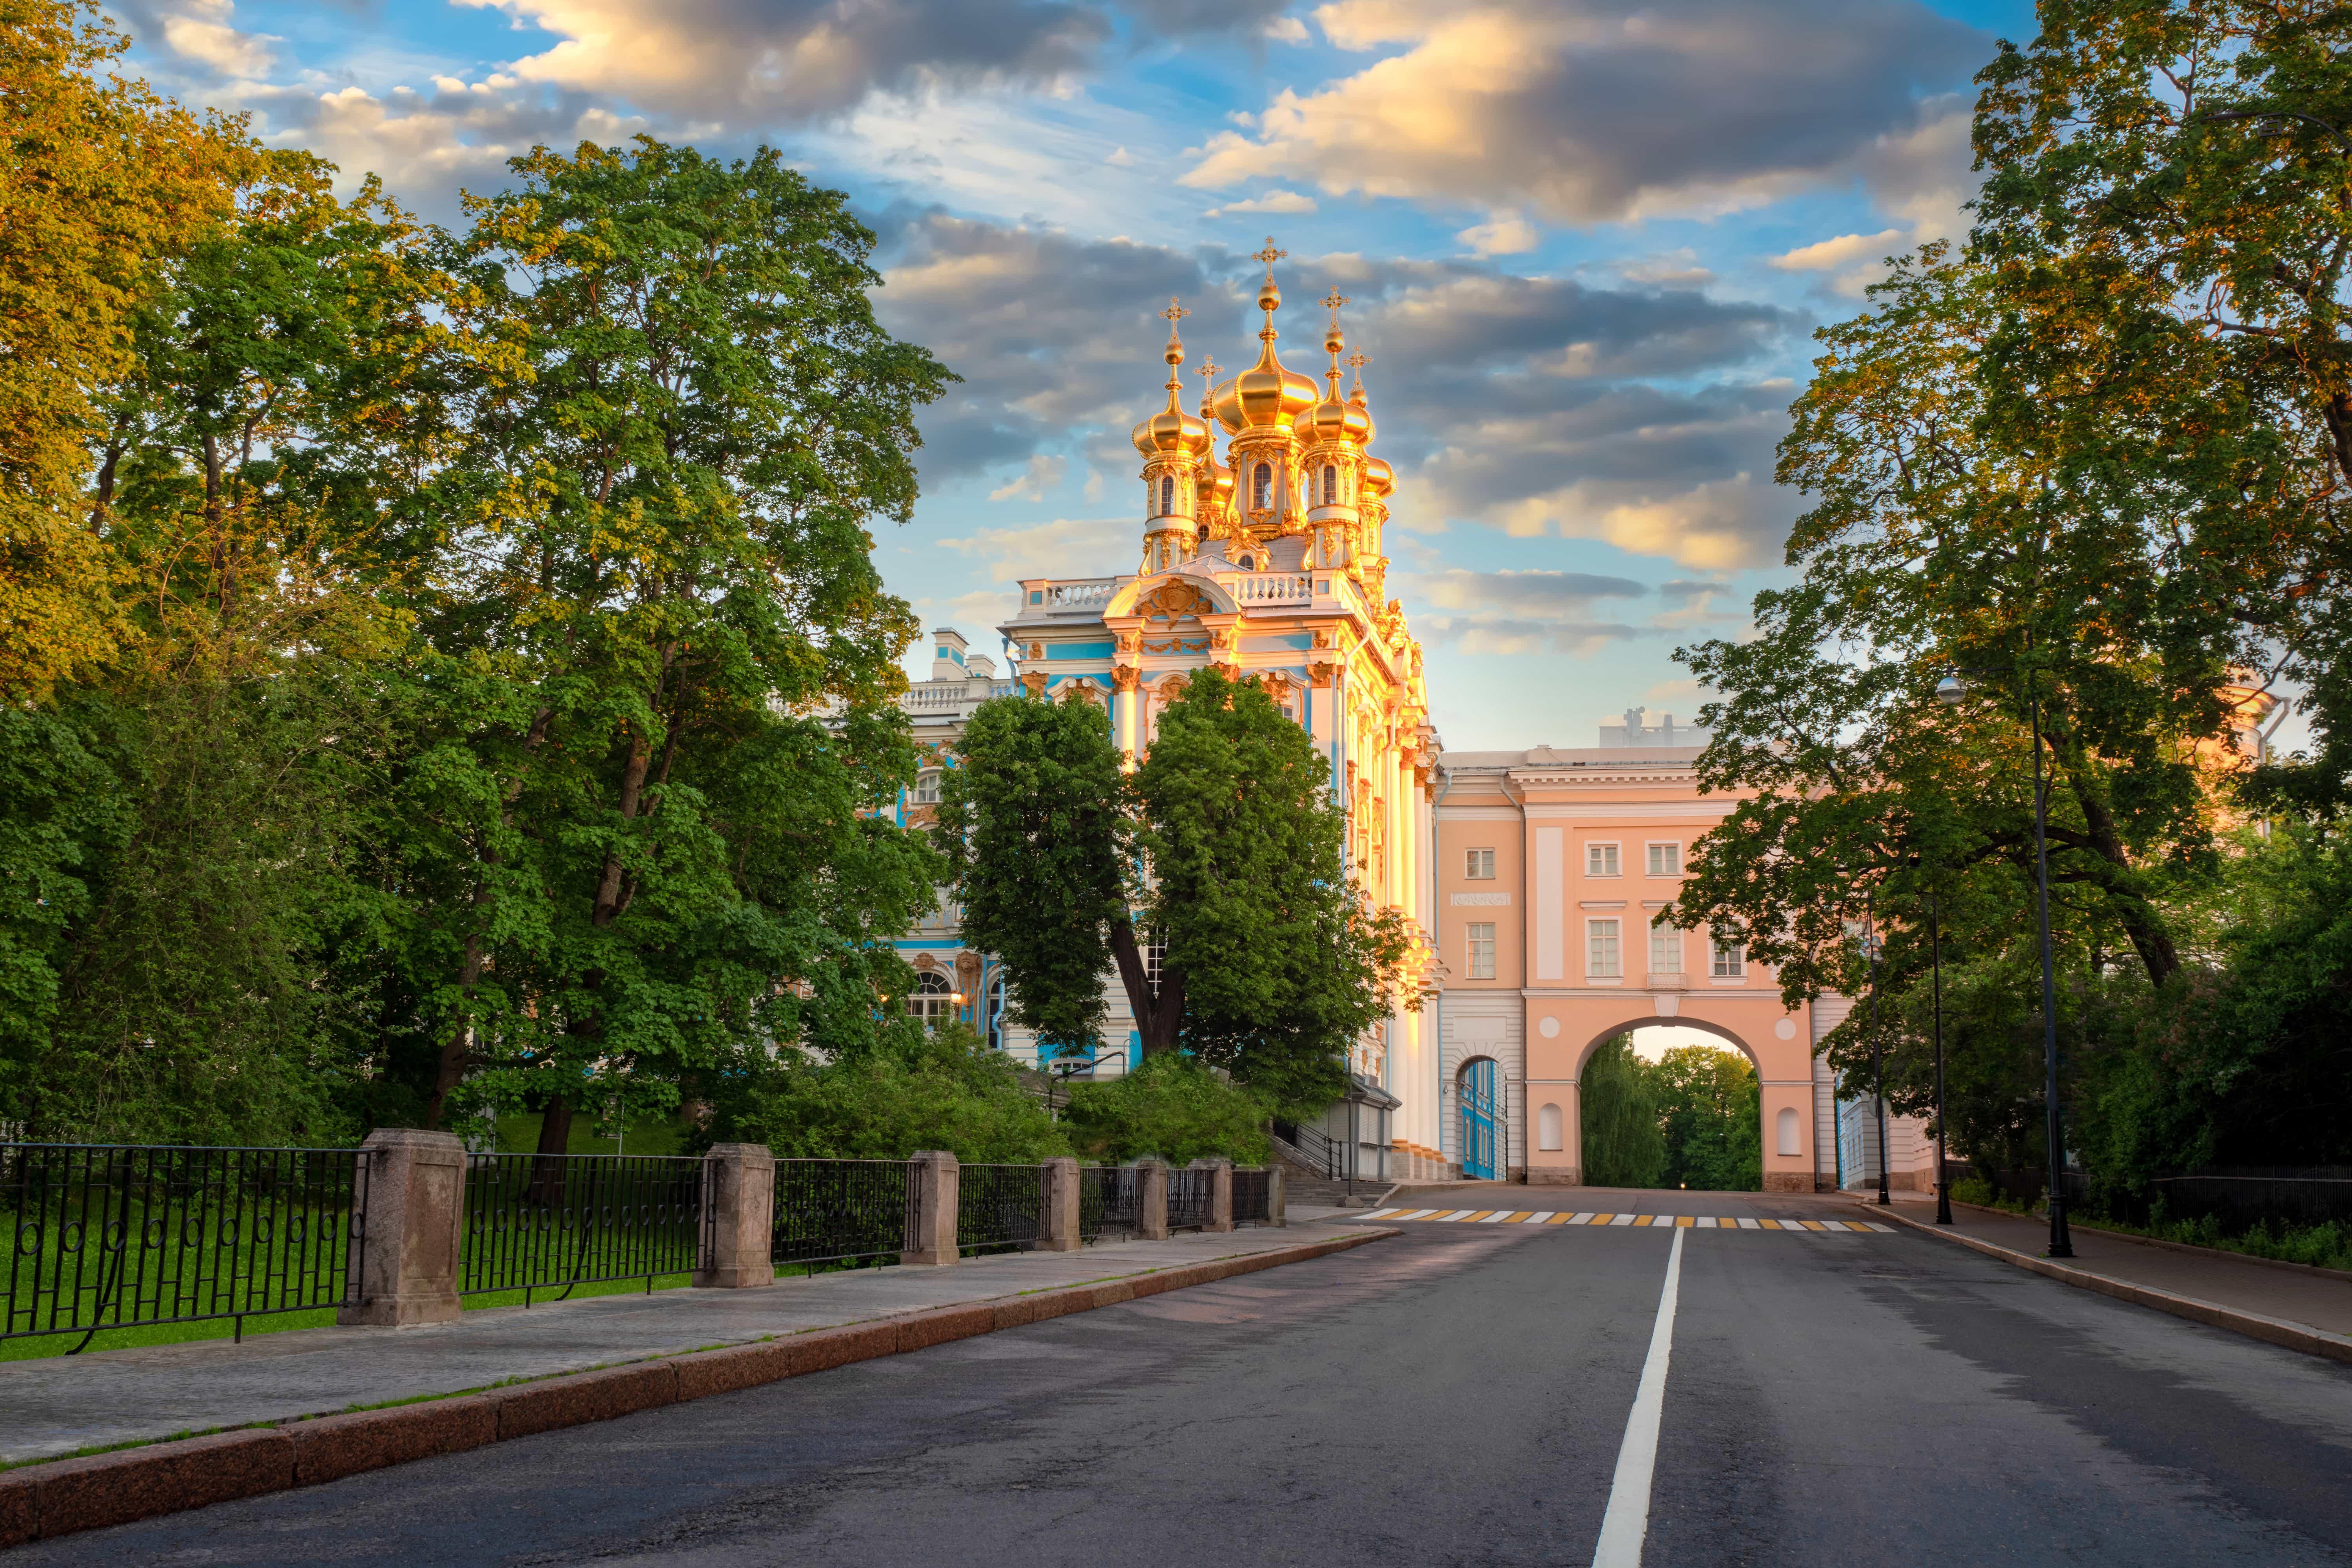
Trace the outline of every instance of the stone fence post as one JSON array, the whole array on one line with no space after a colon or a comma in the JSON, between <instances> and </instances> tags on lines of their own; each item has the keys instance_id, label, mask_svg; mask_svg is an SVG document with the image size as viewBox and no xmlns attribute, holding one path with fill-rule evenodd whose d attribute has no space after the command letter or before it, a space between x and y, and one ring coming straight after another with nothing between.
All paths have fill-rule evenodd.
<instances>
[{"instance_id":1,"label":"stone fence post","mask_svg":"<svg viewBox=\"0 0 2352 1568\"><path fill-rule=\"evenodd\" d=\"M771 1286L775 1282L772 1261L774 1159L766 1145L723 1142L711 1147L704 1167L703 1198L707 1244L693 1282L697 1287L730 1289Z\"/></svg>"},{"instance_id":2,"label":"stone fence post","mask_svg":"<svg viewBox=\"0 0 2352 1568\"><path fill-rule=\"evenodd\" d=\"M1211 1172L1211 1198L1204 1230L1208 1232L1231 1232L1234 1227L1233 1214L1233 1164L1229 1158L1212 1157L1194 1161L1194 1166Z\"/></svg>"},{"instance_id":3,"label":"stone fence post","mask_svg":"<svg viewBox=\"0 0 2352 1568\"><path fill-rule=\"evenodd\" d=\"M1286 1227L1286 1216L1284 1170L1278 1163L1271 1163L1268 1169L1268 1191L1267 1223L1273 1226Z\"/></svg>"},{"instance_id":4,"label":"stone fence post","mask_svg":"<svg viewBox=\"0 0 2352 1568\"><path fill-rule=\"evenodd\" d=\"M1076 1251L1081 1247L1081 1201L1078 1162L1073 1157L1052 1157L1043 1163L1040 1223L1035 1250L1058 1252Z\"/></svg>"},{"instance_id":5,"label":"stone fence post","mask_svg":"<svg viewBox=\"0 0 2352 1568\"><path fill-rule=\"evenodd\" d=\"M347 1289L348 1304L338 1309L337 1322L348 1326L401 1326L457 1321L462 1310L458 1291L467 1159L464 1143L453 1134L409 1129L376 1129L362 1145L365 1179L359 1238L350 1252L352 1275Z\"/></svg>"},{"instance_id":6,"label":"stone fence post","mask_svg":"<svg viewBox=\"0 0 2352 1568\"><path fill-rule=\"evenodd\" d=\"M1170 1168L1163 1161L1144 1159L1137 1163L1140 1186L1140 1210L1138 1237L1141 1240L1165 1240L1170 1237L1167 1205Z\"/></svg>"},{"instance_id":7,"label":"stone fence post","mask_svg":"<svg viewBox=\"0 0 2352 1568\"><path fill-rule=\"evenodd\" d=\"M944 1152L921 1152L912 1156L908 1175L913 1227L908 1247L901 1252L899 1262L908 1266L945 1266L958 1261L957 1228L960 1191L960 1164L954 1153Z\"/></svg>"}]
</instances>

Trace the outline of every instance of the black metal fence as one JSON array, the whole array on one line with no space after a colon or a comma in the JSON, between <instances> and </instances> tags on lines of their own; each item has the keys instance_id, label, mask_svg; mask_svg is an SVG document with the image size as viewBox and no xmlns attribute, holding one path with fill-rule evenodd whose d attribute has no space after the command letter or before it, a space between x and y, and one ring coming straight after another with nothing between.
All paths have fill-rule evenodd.
<instances>
[{"instance_id":1,"label":"black metal fence","mask_svg":"<svg viewBox=\"0 0 2352 1568\"><path fill-rule=\"evenodd\" d=\"M1078 1172L1080 1236L1083 1243L1091 1244L1107 1239L1132 1239L1140 1233L1142 1214L1142 1172L1134 1166L1084 1166Z\"/></svg>"},{"instance_id":2,"label":"black metal fence","mask_svg":"<svg viewBox=\"0 0 2352 1568\"><path fill-rule=\"evenodd\" d=\"M704 1159L663 1156L503 1154L468 1155L460 1294L520 1290L528 1306L538 1290L562 1286L565 1296L578 1284L644 1278L649 1291L656 1277L695 1271L708 1247Z\"/></svg>"},{"instance_id":3,"label":"black metal fence","mask_svg":"<svg viewBox=\"0 0 2352 1568\"><path fill-rule=\"evenodd\" d=\"M1274 1137L1289 1145L1303 1164L1327 1180L1340 1180L1352 1173L1353 1170L1342 1141L1333 1139L1320 1129L1276 1120L1272 1125Z\"/></svg>"},{"instance_id":4,"label":"black metal fence","mask_svg":"<svg viewBox=\"0 0 2352 1568\"><path fill-rule=\"evenodd\" d=\"M1171 1169L1168 1173L1167 1224L1170 1231L1204 1228L1210 1221L1213 1205L1213 1170L1189 1167Z\"/></svg>"},{"instance_id":5,"label":"black metal fence","mask_svg":"<svg viewBox=\"0 0 2352 1568\"><path fill-rule=\"evenodd\" d=\"M776 1161L772 1257L774 1264L805 1266L813 1273L818 1265L894 1260L911 1247L916 1223L916 1192L909 1162L787 1159Z\"/></svg>"},{"instance_id":6,"label":"black metal fence","mask_svg":"<svg viewBox=\"0 0 2352 1568\"><path fill-rule=\"evenodd\" d=\"M158 1147L0 1143L0 1219L12 1241L0 1300L0 1338L79 1332L85 1346L97 1329L227 1319L240 1338L244 1317L340 1307L360 1292L356 1236L364 1201L365 1156L354 1150Z\"/></svg>"},{"instance_id":7,"label":"black metal fence","mask_svg":"<svg viewBox=\"0 0 2352 1568\"><path fill-rule=\"evenodd\" d=\"M1232 1218L1235 1224L1271 1224L1271 1172L1265 1169L1237 1169L1233 1172Z\"/></svg>"},{"instance_id":8,"label":"black metal fence","mask_svg":"<svg viewBox=\"0 0 2352 1568\"><path fill-rule=\"evenodd\" d=\"M1042 1223L1044 1167L1039 1165L977 1163L961 1165L957 1237L960 1252L982 1252L1034 1247Z\"/></svg>"},{"instance_id":9,"label":"black metal fence","mask_svg":"<svg viewBox=\"0 0 2352 1568\"><path fill-rule=\"evenodd\" d=\"M2152 1212L2160 1202L2162 1217L2171 1220L2213 1219L2225 1233L2238 1234L2269 1224L2301 1226L2352 1222L2352 1167L2219 1167L2200 1169L2150 1182L2148 1198Z\"/></svg>"}]
</instances>

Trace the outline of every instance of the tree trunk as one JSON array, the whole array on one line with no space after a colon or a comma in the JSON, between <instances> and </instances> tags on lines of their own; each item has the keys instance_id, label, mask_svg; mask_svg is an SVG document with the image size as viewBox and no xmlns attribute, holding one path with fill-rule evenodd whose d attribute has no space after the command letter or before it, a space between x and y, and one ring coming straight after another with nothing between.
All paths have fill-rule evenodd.
<instances>
[{"instance_id":1,"label":"tree trunk","mask_svg":"<svg viewBox=\"0 0 2352 1568\"><path fill-rule=\"evenodd\" d=\"M1150 980L1130 921L1122 919L1113 923L1109 942L1138 1028L1143 1058L1177 1048L1183 1011L1184 983L1181 973L1164 967L1158 994L1154 996Z\"/></svg>"},{"instance_id":2,"label":"tree trunk","mask_svg":"<svg viewBox=\"0 0 2352 1568\"><path fill-rule=\"evenodd\" d=\"M550 1100L543 1115L531 1175L530 1202L552 1207L563 1202L566 1164L561 1157L567 1152L573 1111L569 1100L560 1095Z\"/></svg>"},{"instance_id":3,"label":"tree trunk","mask_svg":"<svg viewBox=\"0 0 2352 1568\"><path fill-rule=\"evenodd\" d=\"M615 852L605 858L592 912L592 922L598 927L609 926L626 907L630 897L624 888L623 869L620 856ZM636 818L651 756L643 735L632 730L630 749L621 783L620 816L625 822Z\"/></svg>"}]
</instances>

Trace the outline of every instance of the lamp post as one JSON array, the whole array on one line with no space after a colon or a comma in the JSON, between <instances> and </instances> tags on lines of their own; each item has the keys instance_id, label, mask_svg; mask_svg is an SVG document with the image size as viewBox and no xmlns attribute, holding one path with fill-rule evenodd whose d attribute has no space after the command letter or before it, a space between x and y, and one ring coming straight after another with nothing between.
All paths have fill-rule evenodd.
<instances>
[{"instance_id":1,"label":"lamp post","mask_svg":"<svg viewBox=\"0 0 2352 1568\"><path fill-rule=\"evenodd\" d=\"M2063 1151L2058 1084L2058 1058L2054 973L2049 910L2049 879L2046 840L2047 795L2042 765L2042 742L2039 726L2038 688L2029 688L2029 711L2032 738L2037 907L2042 977L2045 1058L2045 1125L2050 1224L2047 1257L2066 1258L2074 1256L2066 1219L2063 1173ZM1941 680L1935 690L1939 700L1957 709L1969 695L1969 683L1957 673Z\"/></svg>"},{"instance_id":2,"label":"lamp post","mask_svg":"<svg viewBox=\"0 0 2352 1568\"><path fill-rule=\"evenodd\" d=\"M1879 1165L1877 1204L1883 1207L1891 1204L1884 1092L1883 1049L1878 1029L1878 994L1877 978L1878 940L1874 931L1874 919L1866 910L1866 921L1871 922L1861 942L1870 968L1870 1024L1874 1073L1874 1103Z\"/></svg>"},{"instance_id":3,"label":"lamp post","mask_svg":"<svg viewBox=\"0 0 2352 1568\"><path fill-rule=\"evenodd\" d=\"M1929 889L1934 1035L1937 1135L1937 1225L1953 1225L1947 1165L1948 1123L1945 1099L1945 1060L1941 1030L1939 899L1936 889Z\"/></svg>"}]
</instances>

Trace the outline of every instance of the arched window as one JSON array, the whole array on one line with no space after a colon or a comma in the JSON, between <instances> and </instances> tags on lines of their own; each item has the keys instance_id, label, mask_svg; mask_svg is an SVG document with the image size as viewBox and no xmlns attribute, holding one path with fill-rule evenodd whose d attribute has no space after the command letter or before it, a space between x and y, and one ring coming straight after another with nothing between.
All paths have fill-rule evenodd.
<instances>
[{"instance_id":1,"label":"arched window","mask_svg":"<svg viewBox=\"0 0 2352 1568\"><path fill-rule=\"evenodd\" d=\"M1269 463L1260 462L1255 468L1253 477L1253 509L1265 510L1271 508L1273 475Z\"/></svg>"},{"instance_id":2,"label":"arched window","mask_svg":"<svg viewBox=\"0 0 2352 1568\"><path fill-rule=\"evenodd\" d=\"M1160 481L1160 497L1158 515L1165 516L1172 514L1174 508L1172 477L1163 476Z\"/></svg>"},{"instance_id":3,"label":"arched window","mask_svg":"<svg viewBox=\"0 0 2352 1568\"><path fill-rule=\"evenodd\" d=\"M950 1017L954 1003L950 984L946 977L935 972L927 971L918 974L915 989L908 995L907 1005L908 1015L922 1021L929 1027L936 1027Z\"/></svg>"},{"instance_id":4,"label":"arched window","mask_svg":"<svg viewBox=\"0 0 2352 1568\"><path fill-rule=\"evenodd\" d=\"M940 772L933 769L919 772L911 796L911 803L915 805L937 805L940 798Z\"/></svg>"},{"instance_id":5,"label":"arched window","mask_svg":"<svg viewBox=\"0 0 2352 1568\"><path fill-rule=\"evenodd\" d=\"M1328 506L1336 504L1338 493L1338 477L1336 466L1328 464L1322 468L1321 488L1321 504Z\"/></svg>"}]
</instances>

